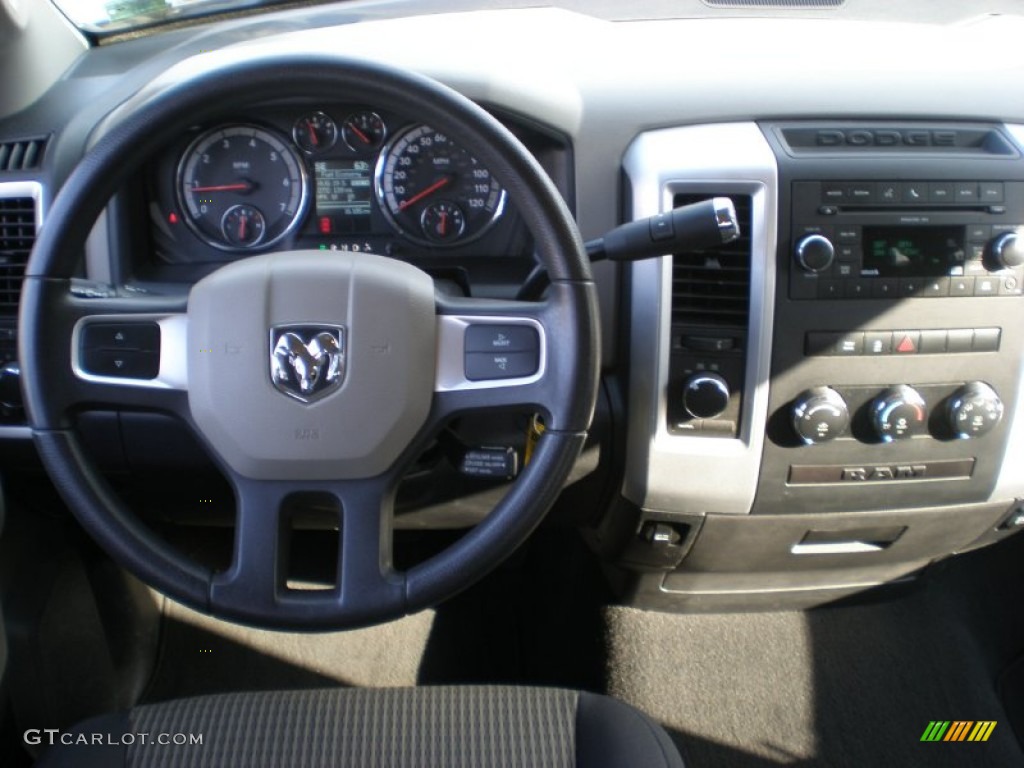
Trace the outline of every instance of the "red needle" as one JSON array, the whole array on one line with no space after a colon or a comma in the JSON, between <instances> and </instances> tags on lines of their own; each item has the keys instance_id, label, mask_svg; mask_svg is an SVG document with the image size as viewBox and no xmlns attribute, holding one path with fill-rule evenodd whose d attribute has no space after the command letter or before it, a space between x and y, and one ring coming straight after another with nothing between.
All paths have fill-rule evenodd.
<instances>
[{"instance_id":1,"label":"red needle","mask_svg":"<svg viewBox=\"0 0 1024 768\"><path fill-rule=\"evenodd\" d=\"M439 233L443 238L447 233L447 219L448 217L447 212L443 211L441 213Z\"/></svg>"},{"instance_id":2,"label":"red needle","mask_svg":"<svg viewBox=\"0 0 1024 768\"><path fill-rule=\"evenodd\" d=\"M252 184L248 182L242 182L233 184L206 186L193 186L190 191L197 193L211 192L228 191L248 191L252 188Z\"/></svg>"},{"instance_id":3,"label":"red needle","mask_svg":"<svg viewBox=\"0 0 1024 768\"><path fill-rule=\"evenodd\" d=\"M354 122L349 122L348 126L356 135L362 142L368 145L372 143L370 139Z\"/></svg>"},{"instance_id":4,"label":"red needle","mask_svg":"<svg viewBox=\"0 0 1024 768\"><path fill-rule=\"evenodd\" d=\"M445 176L440 179L425 189L408 199L399 204L399 210L401 211L418 202L447 185L450 181L450 177Z\"/></svg>"},{"instance_id":5,"label":"red needle","mask_svg":"<svg viewBox=\"0 0 1024 768\"><path fill-rule=\"evenodd\" d=\"M319 147L319 142L313 122L311 120L307 120L306 126L307 125L310 140L312 147Z\"/></svg>"},{"instance_id":6,"label":"red needle","mask_svg":"<svg viewBox=\"0 0 1024 768\"><path fill-rule=\"evenodd\" d=\"M245 242L247 233L247 217L244 215L242 215L239 222L239 242Z\"/></svg>"}]
</instances>

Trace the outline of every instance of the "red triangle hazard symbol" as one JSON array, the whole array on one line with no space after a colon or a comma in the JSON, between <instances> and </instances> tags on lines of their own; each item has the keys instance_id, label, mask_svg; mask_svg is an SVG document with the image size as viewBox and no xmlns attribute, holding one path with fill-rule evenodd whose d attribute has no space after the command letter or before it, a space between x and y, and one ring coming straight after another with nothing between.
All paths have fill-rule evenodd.
<instances>
[{"instance_id":1,"label":"red triangle hazard symbol","mask_svg":"<svg viewBox=\"0 0 1024 768\"><path fill-rule=\"evenodd\" d=\"M896 351L900 353L911 353L916 350L915 343L910 336L904 336L896 347Z\"/></svg>"}]
</instances>

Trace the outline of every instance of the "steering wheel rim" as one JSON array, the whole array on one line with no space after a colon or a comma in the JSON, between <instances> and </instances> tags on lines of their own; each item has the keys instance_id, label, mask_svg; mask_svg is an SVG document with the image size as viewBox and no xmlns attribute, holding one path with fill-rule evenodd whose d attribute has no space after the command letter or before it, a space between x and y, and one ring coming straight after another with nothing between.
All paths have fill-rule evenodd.
<instances>
[{"instance_id":1,"label":"steering wheel rim","mask_svg":"<svg viewBox=\"0 0 1024 768\"><path fill-rule=\"evenodd\" d=\"M596 294L579 233L560 195L534 159L496 119L460 94L425 77L339 56L280 54L219 64L181 80L165 74L123 106L113 127L94 145L64 183L49 212L26 269L19 320L21 358L26 406L38 451L54 483L81 524L118 563L165 594L206 613L259 626L300 629L344 629L384 621L433 605L478 580L524 541L555 500L583 444L596 401L599 345ZM183 418L209 447L211 438L195 423L192 392L126 388L112 392L73 373L75 327L85 318L109 315L131 317L193 310L162 299L132 297L82 298L69 290L87 235L108 201L146 159L188 125L208 120L253 101L243 94L256 92L264 102L282 98L322 98L326 94L395 109L448 135L472 153L504 186L534 238L539 256L551 279L551 290L542 306L436 298L437 318L522 316L542 329L541 344L547 364L537 381L510 395L503 390L433 391L423 425L384 473L337 482L316 478L291 487L282 480L245 477L216 450L212 452L232 482L239 500L232 588L226 590L224 572L214 573L170 547L126 509L92 464L73 429L72 416L83 405L166 410ZM406 572L394 571L383 549L369 556L356 544L371 542L373 526L381 527L402 469L444 418L495 403L535 405L545 413L546 427L530 462L488 517L448 549ZM337 493L346 514L341 537L354 536L351 549L343 549L336 593L283 594L277 558L265 561L263 571L245 563L244 548L281 545L275 537L285 494L307 490ZM376 500L378 520L355 510ZM368 571L343 571L349 561ZM264 527L268 539L252 539Z\"/></svg>"}]
</instances>

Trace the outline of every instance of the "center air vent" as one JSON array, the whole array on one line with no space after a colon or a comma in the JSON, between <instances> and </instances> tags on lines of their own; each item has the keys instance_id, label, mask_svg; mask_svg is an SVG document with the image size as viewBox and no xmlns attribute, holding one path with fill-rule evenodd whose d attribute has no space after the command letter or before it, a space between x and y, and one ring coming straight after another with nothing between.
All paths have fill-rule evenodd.
<instances>
[{"instance_id":1,"label":"center air vent","mask_svg":"<svg viewBox=\"0 0 1024 768\"><path fill-rule=\"evenodd\" d=\"M35 202L32 197L14 197L12 198L0 198L0 317L13 317L17 314L20 293L26 265L36 237L36 221Z\"/></svg>"},{"instance_id":2,"label":"center air vent","mask_svg":"<svg viewBox=\"0 0 1024 768\"><path fill-rule=\"evenodd\" d=\"M751 251L751 197L746 195L676 194L673 203L677 207L719 196L730 197L735 205L741 233L739 238L726 245L674 254L672 284L672 325L746 328L748 324Z\"/></svg>"}]
</instances>

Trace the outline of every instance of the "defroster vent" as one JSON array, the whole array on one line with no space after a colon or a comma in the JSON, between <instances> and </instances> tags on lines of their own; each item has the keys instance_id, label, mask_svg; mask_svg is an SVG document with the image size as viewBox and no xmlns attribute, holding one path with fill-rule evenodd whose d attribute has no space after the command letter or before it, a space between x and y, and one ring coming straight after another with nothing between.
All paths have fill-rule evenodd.
<instances>
[{"instance_id":1,"label":"defroster vent","mask_svg":"<svg viewBox=\"0 0 1024 768\"><path fill-rule=\"evenodd\" d=\"M672 282L672 325L746 328L748 323L751 255L751 199L749 195L722 194L677 194L674 198L674 206L678 207L714 197L729 197L734 203L741 232L740 238L722 246L674 254Z\"/></svg>"},{"instance_id":2,"label":"defroster vent","mask_svg":"<svg viewBox=\"0 0 1024 768\"><path fill-rule=\"evenodd\" d=\"M32 197L0 198L0 317L16 317L25 268L36 237L36 225L35 202Z\"/></svg>"}]
</instances>

